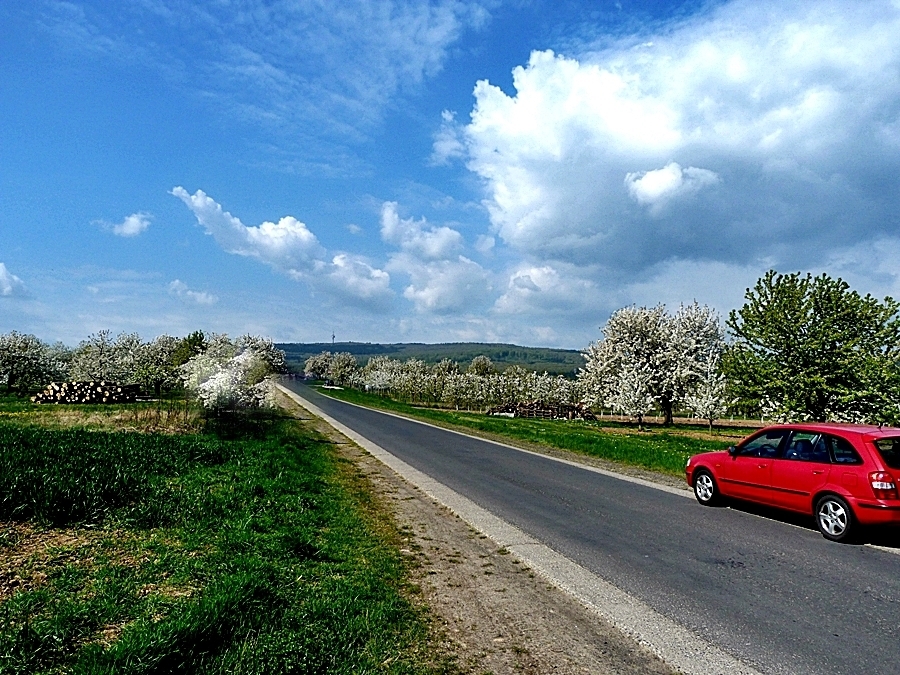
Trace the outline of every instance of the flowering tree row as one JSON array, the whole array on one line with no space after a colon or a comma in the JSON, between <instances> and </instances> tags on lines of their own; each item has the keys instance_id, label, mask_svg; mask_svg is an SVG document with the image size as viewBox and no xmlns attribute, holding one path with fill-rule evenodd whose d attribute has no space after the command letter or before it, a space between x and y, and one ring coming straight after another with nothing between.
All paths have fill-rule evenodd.
<instances>
[{"instance_id":1,"label":"flowering tree row","mask_svg":"<svg viewBox=\"0 0 900 675\"><path fill-rule=\"evenodd\" d=\"M305 366L306 375L413 403L443 405L457 409L482 410L498 405L537 401L548 405L573 404L581 401L582 394L579 382L565 377L533 372L516 365L498 373L489 357L478 356L465 368L455 361L445 360L431 366L418 359L400 361L384 356L373 357L360 369L351 354L323 352L308 359Z\"/></svg>"},{"instance_id":2,"label":"flowering tree row","mask_svg":"<svg viewBox=\"0 0 900 675\"><path fill-rule=\"evenodd\" d=\"M403 362L384 356L374 357L361 369L351 354L323 352L308 359L305 368L307 375L410 402L480 410L500 405L538 402L546 405L583 404L642 420L650 411L659 410L670 423L676 408L688 410L711 424L726 412L726 380L719 367L725 345L724 332L717 314L711 308L693 303L670 315L662 305L652 308L625 307L612 315L603 330L603 338L583 351L586 363L574 379L529 371L517 365L498 373L486 356L478 356L465 368L448 359L432 366L415 359Z\"/></svg>"},{"instance_id":3,"label":"flowering tree row","mask_svg":"<svg viewBox=\"0 0 900 675\"><path fill-rule=\"evenodd\" d=\"M24 393L54 381L105 381L121 385L138 384L146 391L158 394L180 386L194 393L207 408L262 406L272 399L271 375L287 371L284 354L269 339L248 335L232 340L226 335L195 333L183 338L162 335L146 343L136 333L122 333L114 338L109 331L99 331L72 349L60 344L48 345L34 336L13 332L0 335L0 382L11 392Z\"/></svg>"}]
</instances>

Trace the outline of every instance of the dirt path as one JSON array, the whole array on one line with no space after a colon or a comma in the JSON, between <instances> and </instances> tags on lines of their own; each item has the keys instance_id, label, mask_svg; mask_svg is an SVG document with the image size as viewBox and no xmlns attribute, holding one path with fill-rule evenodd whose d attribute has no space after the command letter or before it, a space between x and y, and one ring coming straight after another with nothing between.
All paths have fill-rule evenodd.
<instances>
[{"instance_id":1,"label":"dirt path","mask_svg":"<svg viewBox=\"0 0 900 675\"><path fill-rule=\"evenodd\" d=\"M401 552L413 559L416 578L422 592L421 599L434 616L440 651L454 655L462 673L500 675L505 674L584 673L633 675L672 674L672 670L655 656L558 589L552 587L507 552L472 529L467 524L316 417L306 422L339 444L339 452L355 463L394 514L404 541ZM298 415L309 419L305 410Z\"/></svg>"}]
</instances>

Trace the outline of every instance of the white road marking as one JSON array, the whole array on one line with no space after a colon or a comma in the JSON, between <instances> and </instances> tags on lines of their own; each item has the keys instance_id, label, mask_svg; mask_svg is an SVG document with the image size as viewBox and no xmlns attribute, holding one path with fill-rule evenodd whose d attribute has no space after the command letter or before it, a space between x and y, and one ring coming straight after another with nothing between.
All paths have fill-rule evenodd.
<instances>
[{"instance_id":1,"label":"white road marking","mask_svg":"<svg viewBox=\"0 0 900 675\"><path fill-rule=\"evenodd\" d=\"M543 544L531 536L406 463L330 416L313 404L279 384L279 389L299 405L322 419L359 445L406 480L449 509L465 522L501 546L506 548L549 582L575 598L589 610L600 616L650 650L671 666L686 675L760 675L759 671L742 662L656 611L644 603ZM601 470L596 470L601 473L681 494L681 491ZM550 458L580 466L576 463Z\"/></svg>"}]
</instances>

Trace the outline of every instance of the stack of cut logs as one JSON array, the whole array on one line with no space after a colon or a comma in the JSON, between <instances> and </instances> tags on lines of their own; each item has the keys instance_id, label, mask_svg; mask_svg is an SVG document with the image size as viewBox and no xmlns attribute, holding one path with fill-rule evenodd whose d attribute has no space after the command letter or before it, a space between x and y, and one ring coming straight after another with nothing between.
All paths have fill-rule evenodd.
<instances>
[{"instance_id":1,"label":"stack of cut logs","mask_svg":"<svg viewBox=\"0 0 900 675\"><path fill-rule=\"evenodd\" d=\"M555 419L572 419L597 420L595 416L588 407L582 404L550 404L536 401L502 405L492 408L488 411L487 415L501 415L524 418Z\"/></svg>"},{"instance_id":2,"label":"stack of cut logs","mask_svg":"<svg viewBox=\"0 0 900 675\"><path fill-rule=\"evenodd\" d=\"M41 392L30 398L34 403L81 404L124 403L134 402L136 397L140 392L140 386L135 384L121 386L103 381L81 381L75 382L51 383Z\"/></svg>"}]
</instances>

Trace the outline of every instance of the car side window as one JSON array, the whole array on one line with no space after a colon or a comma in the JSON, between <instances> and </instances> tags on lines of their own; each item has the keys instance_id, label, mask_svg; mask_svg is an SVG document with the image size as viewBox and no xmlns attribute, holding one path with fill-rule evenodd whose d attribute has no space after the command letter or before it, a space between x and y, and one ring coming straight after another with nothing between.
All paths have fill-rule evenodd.
<instances>
[{"instance_id":1,"label":"car side window","mask_svg":"<svg viewBox=\"0 0 900 675\"><path fill-rule=\"evenodd\" d=\"M850 442L842 438L834 437L829 437L829 442L832 457L834 462L838 464L861 464L862 460L855 449Z\"/></svg>"},{"instance_id":2,"label":"car side window","mask_svg":"<svg viewBox=\"0 0 900 675\"><path fill-rule=\"evenodd\" d=\"M788 432L782 429L775 429L752 438L748 441L738 447L738 455L751 457L772 458L776 456L781 444Z\"/></svg>"},{"instance_id":3,"label":"car side window","mask_svg":"<svg viewBox=\"0 0 900 675\"><path fill-rule=\"evenodd\" d=\"M798 431L793 433L783 455L783 459L810 462L829 463L830 459L825 439L823 435L819 433Z\"/></svg>"}]
</instances>

